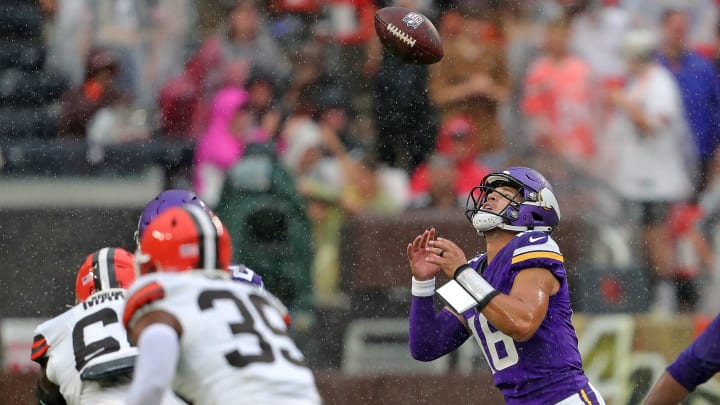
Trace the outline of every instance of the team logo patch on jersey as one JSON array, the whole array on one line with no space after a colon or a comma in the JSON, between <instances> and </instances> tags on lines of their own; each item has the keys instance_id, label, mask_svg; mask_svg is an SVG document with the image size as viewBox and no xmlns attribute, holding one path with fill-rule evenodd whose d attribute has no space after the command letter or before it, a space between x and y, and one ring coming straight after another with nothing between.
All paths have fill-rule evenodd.
<instances>
[{"instance_id":1,"label":"team logo patch on jersey","mask_svg":"<svg viewBox=\"0 0 720 405\"><path fill-rule=\"evenodd\" d=\"M412 12L410 13L409 13L403 17L403 22L405 22L408 27L413 27L411 28L416 29L424 22L424 18L420 15L416 13Z\"/></svg>"},{"instance_id":2,"label":"team logo patch on jersey","mask_svg":"<svg viewBox=\"0 0 720 405\"><path fill-rule=\"evenodd\" d=\"M180 245L179 250L180 248L180 257L186 258L187 257L197 257L199 254L199 248L198 244L194 243L190 244L184 244Z\"/></svg>"}]
</instances>

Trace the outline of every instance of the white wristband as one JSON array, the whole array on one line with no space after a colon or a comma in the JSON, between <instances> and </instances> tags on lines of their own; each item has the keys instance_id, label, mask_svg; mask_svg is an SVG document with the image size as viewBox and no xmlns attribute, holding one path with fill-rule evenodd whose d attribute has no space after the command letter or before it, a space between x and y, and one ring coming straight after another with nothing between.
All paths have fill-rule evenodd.
<instances>
[{"instance_id":1,"label":"white wristband","mask_svg":"<svg viewBox=\"0 0 720 405\"><path fill-rule=\"evenodd\" d=\"M496 289L491 286L480 274L475 271L468 265L464 265L457 269L455 276L455 280L479 303L479 307L482 308L494 297L499 293Z\"/></svg>"},{"instance_id":2,"label":"white wristband","mask_svg":"<svg viewBox=\"0 0 720 405\"><path fill-rule=\"evenodd\" d=\"M413 296L423 297L427 297L435 295L435 277L429 280L421 281L415 279L415 277L412 277L412 287L411 291Z\"/></svg>"}]
</instances>

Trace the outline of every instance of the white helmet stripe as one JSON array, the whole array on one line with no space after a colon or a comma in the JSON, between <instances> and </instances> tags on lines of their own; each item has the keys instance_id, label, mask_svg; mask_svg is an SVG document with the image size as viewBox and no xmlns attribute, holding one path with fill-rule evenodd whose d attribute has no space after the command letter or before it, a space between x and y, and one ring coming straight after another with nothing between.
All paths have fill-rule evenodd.
<instances>
[{"instance_id":1,"label":"white helmet stripe","mask_svg":"<svg viewBox=\"0 0 720 405\"><path fill-rule=\"evenodd\" d=\"M97 270L99 274L95 275L96 278L99 278L101 287L97 290L103 290L111 287L111 281L109 272L108 259L108 255L110 251L110 248L102 248L98 253Z\"/></svg>"},{"instance_id":2,"label":"white helmet stripe","mask_svg":"<svg viewBox=\"0 0 720 405\"><path fill-rule=\"evenodd\" d=\"M217 231L208 214L200 207L189 205L185 205L186 209L190 213L198 227L200 232L202 232L200 243L200 255L202 268L208 270L213 269L217 269Z\"/></svg>"}]
</instances>

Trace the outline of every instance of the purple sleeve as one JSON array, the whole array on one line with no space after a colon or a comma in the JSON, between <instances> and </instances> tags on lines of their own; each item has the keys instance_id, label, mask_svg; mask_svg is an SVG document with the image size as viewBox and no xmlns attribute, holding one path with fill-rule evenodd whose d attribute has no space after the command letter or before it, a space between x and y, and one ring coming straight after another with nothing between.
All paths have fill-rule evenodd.
<instances>
[{"instance_id":1,"label":"purple sleeve","mask_svg":"<svg viewBox=\"0 0 720 405\"><path fill-rule=\"evenodd\" d=\"M470 333L457 317L449 311L444 309L435 314L433 297L421 297L413 296L410 310L409 327L409 345L411 354L414 359L422 361L430 361L438 358L456 349L469 337Z\"/></svg>"},{"instance_id":2,"label":"purple sleeve","mask_svg":"<svg viewBox=\"0 0 720 405\"><path fill-rule=\"evenodd\" d=\"M705 331L683 351L671 365L667 369L668 373L685 388L689 391L693 391L697 386L705 382L709 379L716 373L720 371L720 316L715 318Z\"/></svg>"}]
</instances>

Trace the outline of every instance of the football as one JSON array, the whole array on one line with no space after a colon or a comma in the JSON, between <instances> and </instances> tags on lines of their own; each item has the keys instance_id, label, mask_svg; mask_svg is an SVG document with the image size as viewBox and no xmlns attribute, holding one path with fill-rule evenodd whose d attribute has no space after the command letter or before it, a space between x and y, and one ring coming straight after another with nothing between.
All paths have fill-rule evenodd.
<instances>
[{"instance_id":1,"label":"football","mask_svg":"<svg viewBox=\"0 0 720 405\"><path fill-rule=\"evenodd\" d=\"M431 64L440 61L443 56L443 48L441 39L436 29L429 19L420 13L403 7L386 7L375 11L374 26L377 34L383 46L405 63L418 64Z\"/></svg>"}]
</instances>

